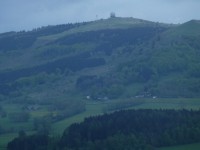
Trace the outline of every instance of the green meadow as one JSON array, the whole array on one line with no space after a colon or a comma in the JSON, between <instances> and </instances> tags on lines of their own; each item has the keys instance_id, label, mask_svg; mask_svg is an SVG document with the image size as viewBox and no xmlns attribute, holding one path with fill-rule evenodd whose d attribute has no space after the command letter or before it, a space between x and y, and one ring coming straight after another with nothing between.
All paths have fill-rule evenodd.
<instances>
[{"instance_id":1,"label":"green meadow","mask_svg":"<svg viewBox=\"0 0 200 150\"><path fill-rule=\"evenodd\" d=\"M144 98L139 98L137 99L134 98L130 99L119 99L114 101L110 100L106 101L85 101L86 109L84 112L78 114L56 122L52 123L51 129L50 131L50 135L55 136L60 136L67 127L74 123L76 123L80 122L84 120L84 118L97 115L100 115L104 113L109 113L120 110L125 109L186 109L199 110L200 108L200 103L199 99L183 99L179 98L175 99L159 98L155 99L149 98L142 99ZM13 123L8 117L4 118L0 118L1 127L2 126L8 129L13 129L13 132L6 133L0 135L0 150L4 150L8 142L12 140L14 138L18 136L18 131L22 129L26 131L29 134L34 133L33 126L33 118L41 117L51 113L47 108L47 106L42 106L39 110L30 112L30 118L28 122L22 123ZM172 147L159 149L160 150L182 150L183 147L184 149L183 150L187 150L187 148L194 150L196 150L194 148L200 148L200 144L192 144L192 145ZM6 104L5 103L4 108L8 114L11 113L15 112L15 113L20 111L21 106L17 104Z\"/></svg>"}]
</instances>

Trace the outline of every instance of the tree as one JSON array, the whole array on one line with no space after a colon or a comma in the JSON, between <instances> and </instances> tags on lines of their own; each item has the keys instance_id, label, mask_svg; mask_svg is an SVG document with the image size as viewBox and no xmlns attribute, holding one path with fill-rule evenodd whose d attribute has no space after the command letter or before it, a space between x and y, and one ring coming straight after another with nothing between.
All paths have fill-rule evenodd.
<instances>
[{"instance_id":1,"label":"tree","mask_svg":"<svg viewBox=\"0 0 200 150\"><path fill-rule=\"evenodd\" d=\"M18 133L18 137L21 138L25 137L26 136L26 132L24 130L20 130Z\"/></svg>"},{"instance_id":2,"label":"tree","mask_svg":"<svg viewBox=\"0 0 200 150\"><path fill-rule=\"evenodd\" d=\"M33 122L34 130L36 130L38 134L47 135L48 135L51 128L51 124L52 122L50 117L49 116L45 116L47 117L35 118Z\"/></svg>"}]
</instances>

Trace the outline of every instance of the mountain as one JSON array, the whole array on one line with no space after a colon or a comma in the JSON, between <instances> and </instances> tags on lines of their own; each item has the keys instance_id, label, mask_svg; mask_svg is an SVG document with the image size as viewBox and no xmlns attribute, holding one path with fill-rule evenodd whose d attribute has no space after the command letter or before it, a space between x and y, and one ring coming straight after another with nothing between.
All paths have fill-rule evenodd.
<instances>
[{"instance_id":1,"label":"mountain","mask_svg":"<svg viewBox=\"0 0 200 150\"><path fill-rule=\"evenodd\" d=\"M155 96L160 97L200 97L200 21L194 20L179 25L158 23L134 18L126 18L114 17L90 22L52 26L42 27L31 31L11 32L0 34L0 100L11 100L16 102L41 103L49 103L61 100L71 100L83 98L88 96L95 100L100 99L113 99L129 97L151 97Z\"/></svg>"}]
</instances>

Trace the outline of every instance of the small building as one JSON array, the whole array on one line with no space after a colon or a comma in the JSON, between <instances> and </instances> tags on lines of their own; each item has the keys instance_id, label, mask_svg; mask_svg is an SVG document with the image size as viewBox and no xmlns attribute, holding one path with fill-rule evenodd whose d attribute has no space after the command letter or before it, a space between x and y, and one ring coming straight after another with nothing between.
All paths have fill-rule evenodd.
<instances>
[{"instance_id":1,"label":"small building","mask_svg":"<svg viewBox=\"0 0 200 150\"><path fill-rule=\"evenodd\" d=\"M92 98L90 96L86 96L86 99L89 100Z\"/></svg>"}]
</instances>

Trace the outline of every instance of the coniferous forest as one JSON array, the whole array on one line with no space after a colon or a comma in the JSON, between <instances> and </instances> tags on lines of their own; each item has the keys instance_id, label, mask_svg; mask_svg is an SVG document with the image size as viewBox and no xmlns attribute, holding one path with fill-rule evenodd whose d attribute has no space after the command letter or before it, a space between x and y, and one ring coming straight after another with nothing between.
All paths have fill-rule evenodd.
<instances>
[{"instance_id":1,"label":"coniferous forest","mask_svg":"<svg viewBox=\"0 0 200 150\"><path fill-rule=\"evenodd\" d=\"M176 110L158 110L142 109L140 110L128 110L120 111L109 114L105 114L101 116L90 117L85 119L84 122L72 124L70 127L65 130L61 138L53 138L44 134L33 135L31 136L27 136L24 134L19 134L19 137L15 139L8 144L8 150L52 150L103 150L101 149L108 150L153 150L160 147L167 146L180 145L193 143L200 142L200 111Z\"/></svg>"}]
</instances>

